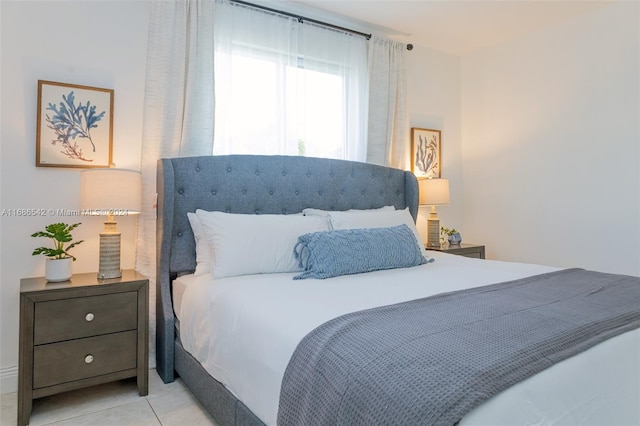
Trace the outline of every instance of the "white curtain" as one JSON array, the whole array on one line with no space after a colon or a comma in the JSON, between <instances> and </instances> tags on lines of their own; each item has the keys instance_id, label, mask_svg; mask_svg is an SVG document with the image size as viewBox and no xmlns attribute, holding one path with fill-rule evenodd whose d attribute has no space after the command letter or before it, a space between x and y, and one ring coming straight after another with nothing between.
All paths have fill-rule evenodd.
<instances>
[{"instance_id":1,"label":"white curtain","mask_svg":"<svg viewBox=\"0 0 640 426\"><path fill-rule=\"evenodd\" d=\"M236 153L302 155L366 161L368 87L367 54L366 39L360 36L333 30L307 23L300 23L298 19L256 9L252 7L227 1L217 2L214 22L216 94L216 124L214 154Z\"/></svg>"},{"instance_id":2,"label":"white curtain","mask_svg":"<svg viewBox=\"0 0 640 426\"><path fill-rule=\"evenodd\" d=\"M150 278L150 365L155 366L155 306L156 166L158 158L197 155L210 155L212 151L214 124L214 105L213 60L213 32L211 24L213 13L213 2L205 1L153 2L151 13L147 60L141 167L143 183L143 209L138 221L136 269Z\"/></svg>"},{"instance_id":3,"label":"white curtain","mask_svg":"<svg viewBox=\"0 0 640 426\"><path fill-rule=\"evenodd\" d=\"M406 51L405 44L373 36L368 42L369 72L369 94L368 145L367 162L409 170L410 166L410 147L407 108L406 107L406 86L404 56Z\"/></svg>"}]
</instances>

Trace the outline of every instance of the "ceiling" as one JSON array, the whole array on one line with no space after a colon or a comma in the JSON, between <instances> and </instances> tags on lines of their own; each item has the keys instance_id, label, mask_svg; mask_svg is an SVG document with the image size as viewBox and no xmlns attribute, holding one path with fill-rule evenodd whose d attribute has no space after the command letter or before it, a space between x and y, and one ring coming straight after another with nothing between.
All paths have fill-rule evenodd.
<instances>
[{"instance_id":1,"label":"ceiling","mask_svg":"<svg viewBox=\"0 0 640 426\"><path fill-rule=\"evenodd\" d=\"M285 10L364 32L373 32L403 42L427 47L455 55L464 55L479 49L499 44L607 5L616 0L409 0L272 0L268 2L271 7L280 6Z\"/></svg>"}]
</instances>

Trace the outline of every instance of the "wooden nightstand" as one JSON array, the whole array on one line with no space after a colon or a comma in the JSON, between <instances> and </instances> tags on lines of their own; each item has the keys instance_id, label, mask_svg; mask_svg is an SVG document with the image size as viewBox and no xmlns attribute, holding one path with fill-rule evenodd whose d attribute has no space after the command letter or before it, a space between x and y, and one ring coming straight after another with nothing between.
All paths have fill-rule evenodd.
<instances>
[{"instance_id":1,"label":"wooden nightstand","mask_svg":"<svg viewBox=\"0 0 640 426\"><path fill-rule=\"evenodd\" d=\"M439 248L426 247L427 250L435 250L448 253L453 254L474 258L485 259L485 246L483 245L467 244L463 243L459 245L443 245Z\"/></svg>"},{"instance_id":2,"label":"wooden nightstand","mask_svg":"<svg viewBox=\"0 0 640 426\"><path fill-rule=\"evenodd\" d=\"M18 426L29 424L33 399L94 385L136 376L140 396L148 395L148 279L133 270L124 270L121 278L99 280L96 273L74 274L69 281L58 283L48 283L44 277L21 279L20 300L19 386L18 393Z\"/></svg>"}]
</instances>

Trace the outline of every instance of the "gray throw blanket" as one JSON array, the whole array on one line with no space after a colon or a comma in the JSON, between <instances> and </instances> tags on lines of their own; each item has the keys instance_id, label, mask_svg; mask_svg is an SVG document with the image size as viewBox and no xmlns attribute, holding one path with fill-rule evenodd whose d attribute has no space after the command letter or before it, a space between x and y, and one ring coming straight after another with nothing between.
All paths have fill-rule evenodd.
<instances>
[{"instance_id":1,"label":"gray throw blanket","mask_svg":"<svg viewBox=\"0 0 640 426\"><path fill-rule=\"evenodd\" d=\"M325 323L310 333L300 342L285 372L281 390L278 418L278 425L453 425L472 409L510 386L607 339L640 326L640 278L570 269L483 287L442 294L426 298L348 314Z\"/></svg>"}]
</instances>

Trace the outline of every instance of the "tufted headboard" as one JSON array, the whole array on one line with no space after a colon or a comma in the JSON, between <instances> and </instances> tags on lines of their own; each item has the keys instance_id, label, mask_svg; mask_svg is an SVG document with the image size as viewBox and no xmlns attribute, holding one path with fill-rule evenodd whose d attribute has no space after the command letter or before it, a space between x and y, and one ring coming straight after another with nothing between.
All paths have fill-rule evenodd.
<instances>
[{"instance_id":1,"label":"tufted headboard","mask_svg":"<svg viewBox=\"0 0 640 426\"><path fill-rule=\"evenodd\" d=\"M295 214L306 208L331 210L368 209L391 205L400 210L408 207L415 221L418 208L418 186L416 178L411 172L364 163L341 160L288 156L229 155L159 159L157 171L158 209L157 211L156 342L157 370L165 382L173 380L174 316L171 297L171 280L179 274L191 272L195 269L195 242L186 213L199 209L248 214Z\"/></svg>"}]
</instances>

